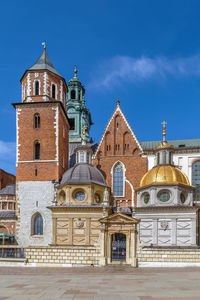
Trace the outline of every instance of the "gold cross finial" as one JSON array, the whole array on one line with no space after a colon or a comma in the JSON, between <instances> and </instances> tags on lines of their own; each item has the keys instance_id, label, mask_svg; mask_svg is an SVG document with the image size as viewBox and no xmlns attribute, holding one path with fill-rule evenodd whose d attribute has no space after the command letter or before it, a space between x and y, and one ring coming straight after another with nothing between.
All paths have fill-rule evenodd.
<instances>
[{"instance_id":1,"label":"gold cross finial","mask_svg":"<svg viewBox=\"0 0 200 300\"><path fill-rule=\"evenodd\" d=\"M42 43L42 44L45 50L46 48L46 41L45 41L43 42Z\"/></svg>"},{"instance_id":2,"label":"gold cross finial","mask_svg":"<svg viewBox=\"0 0 200 300\"><path fill-rule=\"evenodd\" d=\"M163 134L162 132L163 138L163 142L167 141L166 140L165 138L166 136L166 126L167 122L165 121L164 120L161 124L163 125Z\"/></svg>"},{"instance_id":3,"label":"gold cross finial","mask_svg":"<svg viewBox=\"0 0 200 300\"><path fill-rule=\"evenodd\" d=\"M118 98L116 102L119 107L120 104L120 100Z\"/></svg>"}]
</instances>

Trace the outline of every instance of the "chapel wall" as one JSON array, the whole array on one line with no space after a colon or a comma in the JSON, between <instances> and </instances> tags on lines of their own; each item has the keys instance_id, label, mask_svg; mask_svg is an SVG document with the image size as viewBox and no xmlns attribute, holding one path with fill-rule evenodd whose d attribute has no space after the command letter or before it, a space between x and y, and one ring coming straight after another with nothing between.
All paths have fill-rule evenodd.
<instances>
[{"instance_id":1,"label":"chapel wall","mask_svg":"<svg viewBox=\"0 0 200 300\"><path fill-rule=\"evenodd\" d=\"M95 266L99 265L100 255L100 249L96 247L82 247L78 246L78 247L74 246L56 247L50 246L52 247L30 247L26 249L26 253L27 263L36 265L41 266L69 266L67 267L76 266L89 266L93 265Z\"/></svg>"}]
</instances>

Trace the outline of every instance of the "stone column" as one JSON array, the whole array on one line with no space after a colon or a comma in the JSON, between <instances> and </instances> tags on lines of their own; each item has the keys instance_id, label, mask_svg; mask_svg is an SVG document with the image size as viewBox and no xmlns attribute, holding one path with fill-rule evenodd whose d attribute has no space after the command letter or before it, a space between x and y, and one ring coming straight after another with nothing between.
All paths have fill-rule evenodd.
<instances>
[{"instance_id":1,"label":"stone column","mask_svg":"<svg viewBox=\"0 0 200 300\"><path fill-rule=\"evenodd\" d=\"M106 251L106 237L107 233L106 231L105 224L102 224L102 225L100 233L100 258L99 262L100 266L105 266L107 264Z\"/></svg>"},{"instance_id":2,"label":"stone column","mask_svg":"<svg viewBox=\"0 0 200 300\"><path fill-rule=\"evenodd\" d=\"M130 250L130 257L129 259L131 266L136 267L137 267L137 232L136 225L134 225L134 229L132 231L131 229L130 238L130 247L131 245Z\"/></svg>"}]
</instances>

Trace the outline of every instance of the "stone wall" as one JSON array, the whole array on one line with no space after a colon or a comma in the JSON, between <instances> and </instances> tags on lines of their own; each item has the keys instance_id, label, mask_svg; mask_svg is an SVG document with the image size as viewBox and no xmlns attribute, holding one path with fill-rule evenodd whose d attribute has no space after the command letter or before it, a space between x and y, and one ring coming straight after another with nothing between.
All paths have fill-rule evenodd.
<instances>
[{"instance_id":1,"label":"stone wall","mask_svg":"<svg viewBox=\"0 0 200 300\"><path fill-rule=\"evenodd\" d=\"M66 266L82 266L99 265L100 250L97 248L88 246L81 247L77 246L61 247L60 246L56 247L50 246L52 247L31 247L26 249L26 258L28 264L37 265L42 265L44 266L48 265L55 266L59 265Z\"/></svg>"},{"instance_id":2,"label":"stone wall","mask_svg":"<svg viewBox=\"0 0 200 300\"><path fill-rule=\"evenodd\" d=\"M148 248L150 249L143 249L137 253L138 257L138 263L139 267L142 266L163 266L172 263L172 265L176 266L186 264L195 265L200 265L200 248L188 249L177 249L179 248L173 249L152 249Z\"/></svg>"},{"instance_id":3,"label":"stone wall","mask_svg":"<svg viewBox=\"0 0 200 300\"><path fill-rule=\"evenodd\" d=\"M18 218L17 229L16 228L17 238L18 244L23 247L32 246L46 246L52 243L52 212L46 207L51 205L54 198L54 183L46 181L31 182L25 181L27 182L17 182L17 193L18 209L20 210L20 214ZM36 213L40 213L43 218L43 235L33 235L33 220L32 218Z\"/></svg>"}]
</instances>

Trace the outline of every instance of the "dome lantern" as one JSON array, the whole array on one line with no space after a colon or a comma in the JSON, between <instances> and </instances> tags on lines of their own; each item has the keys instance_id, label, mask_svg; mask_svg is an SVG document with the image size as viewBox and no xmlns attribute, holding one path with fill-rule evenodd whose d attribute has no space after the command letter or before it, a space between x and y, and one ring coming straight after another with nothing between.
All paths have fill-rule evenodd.
<instances>
[{"instance_id":1,"label":"dome lantern","mask_svg":"<svg viewBox=\"0 0 200 300\"><path fill-rule=\"evenodd\" d=\"M172 159L172 155L174 151L174 147L172 145L168 145L167 141L166 140L166 126L167 122L163 121L161 124L163 125L163 134L162 132L163 140L159 143L161 144L154 149L156 161L156 165L172 165L173 163Z\"/></svg>"}]
</instances>

